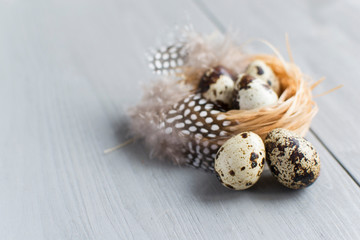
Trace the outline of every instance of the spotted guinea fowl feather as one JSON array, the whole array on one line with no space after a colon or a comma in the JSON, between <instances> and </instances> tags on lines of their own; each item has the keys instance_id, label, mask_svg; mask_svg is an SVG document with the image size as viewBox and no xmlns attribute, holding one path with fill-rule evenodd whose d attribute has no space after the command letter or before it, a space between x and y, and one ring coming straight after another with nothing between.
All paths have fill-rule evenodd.
<instances>
[{"instance_id":1,"label":"spotted guinea fowl feather","mask_svg":"<svg viewBox=\"0 0 360 240\"><path fill-rule=\"evenodd\" d=\"M189 89L175 82L171 82L167 80L160 80L155 84L147 88L146 93L140 103L130 111L130 116L132 117L131 128L134 135L145 140L146 145L151 151L151 156L172 161L178 164L183 164L211 171L214 169L214 159L217 151L224 141L231 134L223 129L232 123L225 119L224 110L221 106L209 102L202 97L200 93L190 93Z\"/></svg>"},{"instance_id":2,"label":"spotted guinea fowl feather","mask_svg":"<svg viewBox=\"0 0 360 240\"><path fill-rule=\"evenodd\" d=\"M164 46L163 46L158 49L153 49L147 54L147 58L149 63L149 68L155 73L159 75L173 75L181 72L181 68L186 61L187 55L185 48L186 43L182 41L178 41L178 42Z\"/></svg>"},{"instance_id":3,"label":"spotted guinea fowl feather","mask_svg":"<svg viewBox=\"0 0 360 240\"><path fill-rule=\"evenodd\" d=\"M131 118L130 131L135 138L143 139L146 145L150 149L153 156L164 159L170 159L180 164L184 162L182 158L181 153L178 146L182 144L183 139L173 134L165 134L161 127L161 124L165 119L167 111L176 103L187 96L189 92L189 88L183 85L178 84L174 79L167 78L163 78L150 84L147 84L144 89L144 94L141 101L135 106L129 109L129 115Z\"/></svg>"},{"instance_id":4,"label":"spotted guinea fowl feather","mask_svg":"<svg viewBox=\"0 0 360 240\"><path fill-rule=\"evenodd\" d=\"M180 73L185 73L184 70L196 71L202 73L206 68L229 60L227 56L233 56L232 52L238 53L238 49L229 47L229 38L224 38L216 34L204 39L202 36L193 31L185 31L183 37L178 39L173 43L159 48L148 55L149 66L157 75L165 76L163 80L156 82L145 90L143 99L131 112L132 121L131 128L134 135L143 139L154 157L172 161L178 164L183 164L212 171L214 167L214 159L219 148L225 140L229 138L231 134L226 130L233 123L224 117L225 110L219 105L209 102L198 93L194 93L172 78L178 79ZM235 58L236 66L241 69L240 59ZM187 84L192 88L197 84Z\"/></svg>"},{"instance_id":5,"label":"spotted guinea fowl feather","mask_svg":"<svg viewBox=\"0 0 360 240\"><path fill-rule=\"evenodd\" d=\"M165 116L164 120L161 125L165 134L175 134L180 138L184 139L181 149L182 154L186 164L198 168L213 171L214 167L214 159L218 150L225 138L229 136L229 132L222 129L227 126L228 126L232 123L226 120L223 113L225 110L220 106L209 102L200 95L202 94L198 93L196 94L191 94L187 97L172 106Z\"/></svg>"}]
</instances>

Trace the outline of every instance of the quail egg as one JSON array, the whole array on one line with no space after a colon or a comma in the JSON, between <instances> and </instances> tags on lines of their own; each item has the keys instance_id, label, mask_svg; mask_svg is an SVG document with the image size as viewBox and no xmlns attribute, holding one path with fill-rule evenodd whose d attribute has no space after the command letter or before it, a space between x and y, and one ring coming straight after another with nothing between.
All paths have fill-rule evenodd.
<instances>
[{"instance_id":1,"label":"quail egg","mask_svg":"<svg viewBox=\"0 0 360 240\"><path fill-rule=\"evenodd\" d=\"M249 110L262 107L268 106L277 103L278 99L277 95L271 88L268 84L259 79L249 75L240 74L238 79L235 85L235 90L233 96L233 108L238 109L245 110Z\"/></svg>"},{"instance_id":2,"label":"quail egg","mask_svg":"<svg viewBox=\"0 0 360 240\"><path fill-rule=\"evenodd\" d=\"M252 62L251 62L247 68L245 73L254 77L262 80L265 82L279 95L280 91L280 85L279 80L276 76L273 71L264 61L260 60L256 60Z\"/></svg>"},{"instance_id":3,"label":"quail egg","mask_svg":"<svg viewBox=\"0 0 360 240\"><path fill-rule=\"evenodd\" d=\"M225 68L221 66L218 66L207 70L201 79L198 88L204 98L211 102L216 103L223 107L227 108L231 106L232 98L234 87L234 81L229 71Z\"/></svg>"},{"instance_id":4,"label":"quail egg","mask_svg":"<svg viewBox=\"0 0 360 240\"><path fill-rule=\"evenodd\" d=\"M304 188L312 184L317 178L320 172L320 159L316 150L310 142L294 133L285 129L278 128L269 132L265 140L266 154L266 159L272 173L280 183L289 188L294 189Z\"/></svg>"},{"instance_id":5,"label":"quail egg","mask_svg":"<svg viewBox=\"0 0 360 240\"><path fill-rule=\"evenodd\" d=\"M266 153L263 141L258 135L252 132L243 132L227 140L220 148L217 153L215 160L215 171L219 180L225 187L236 190L244 190L254 185L259 179L264 167Z\"/></svg>"}]
</instances>

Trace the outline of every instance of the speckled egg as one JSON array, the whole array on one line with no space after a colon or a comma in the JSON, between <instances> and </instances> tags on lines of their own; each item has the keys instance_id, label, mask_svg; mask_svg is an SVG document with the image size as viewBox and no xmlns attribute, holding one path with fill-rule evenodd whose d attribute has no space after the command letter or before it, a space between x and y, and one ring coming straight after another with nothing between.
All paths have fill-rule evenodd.
<instances>
[{"instance_id":1,"label":"speckled egg","mask_svg":"<svg viewBox=\"0 0 360 240\"><path fill-rule=\"evenodd\" d=\"M198 88L204 98L223 107L228 108L231 106L234 87L234 81L229 71L225 68L221 66L216 66L218 67L212 68L207 70L200 80Z\"/></svg>"},{"instance_id":2,"label":"speckled egg","mask_svg":"<svg viewBox=\"0 0 360 240\"><path fill-rule=\"evenodd\" d=\"M277 95L268 84L265 83L261 80L252 76L248 75L240 74L235 86L235 90L233 96L233 108L237 109L246 110L254 109L271 105L277 103L278 99Z\"/></svg>"},{"instance_id":3,"label":"speckled egg","mask_svg":"<svg viewBox=\"0 0 360 240\"><path fill-rule=\"evenodd\" d=\"M289 188L298 189L311 185L317 178L320 172L320 161L319 156L316 150L310 142L294 133L285 129L277 128L270 132L265 139L266 155L266 159L272 173L280 183Z\"/></svg>"},{"instance_id":4,"label":"speckled egg","mask_svg":"<svg viewBox=\"0 0 360 240\"><path fill-rule=\"evenodd\" d=\"M243 132L227 140L220 148L217 153L215 160L215 171L220 181L225 187L236 190L244 190L254 185L259 179L264 167L266 153L263 141L258 135L252 132Z\"/></svg>"},{"instance_id":5,"label":"speckled egg","mask_svg":"<svg viewBox=\"0 0 360 240\"><path fill-rule=\"evenodd\" d=\"M280 93L280 84L279 80L276 76L273 71L264 61L260 60L256 60L252 62L251 62L247 68L245 73L254 77L262 80L268 84L279 96Z\"/></svg>"}]
</instances>

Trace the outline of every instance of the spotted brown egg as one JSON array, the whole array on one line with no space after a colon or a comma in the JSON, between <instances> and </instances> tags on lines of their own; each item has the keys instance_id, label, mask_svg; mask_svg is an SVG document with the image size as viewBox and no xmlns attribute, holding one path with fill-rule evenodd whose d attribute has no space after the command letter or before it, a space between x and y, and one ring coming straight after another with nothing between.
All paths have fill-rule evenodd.
<instances>
[{"instance_id":1,"label":"spotted brown egg","mask_svg":"<svg viewBox=\"0 0 360 240\"><path fill-rule=\"evenodd\" d=\"M268 84L279 96L280 92L280 84L279 80L272 70L264 61L260 60L256 60L252 62L251 62L247 68L245 72L245 73L254 77L262 80Z\"/></svg>"},{"instance_id":2,"label":"spotted brown egg","mask_svg":"<svg viewBox=\"0 0 360 240\"><path fill-rule=\"evenodd\" d=\"M315 181L319 175L320 171L320 158L315 148L309 141L286 129L277 128L269 132L265 140L266 154L267 162L273 175L280 183L289 188L296 189L307 187Z\"/></svg>"},{"instance_id":3,"label":"spotted brown egg","mask_svg":"<svg viewBox=\"0 0 360 240\"><path fill-rule=\"evenodd\" d=\"M218 151L215 160L215 171L219 180L225 187L236 190L244 190L254 185L259 179L264 167L266 153L263 141L258 135L252 132L243 132L231 138L224 143Z\"/></svg>"},{"instance_id":4,"label":"spotted brown egg","mask_svg":"<svg viewBox=\"0 0 360 240\"><path fill-rule=\"evenodd\" d=\"M232 98L234 87L234 81L230 72L225 68L221 66L218 66L213 68L208 69L202 77L199 83L198 88L204 98L223 107L227 108L231 106Z\"/></svg>"},{"instance_id":5,"label":"spotted brown egg","mask_svg":"<svg viewBox=\"0 0 360 240\"><path fill-rule=\"evenodd\" d=\"M276 93L272 90L268 84L259 79L249 75L240 74L238 79L235 85L235 90L233 94L233 108L238 109L245 110L249 110L267 106L277 103L278 97Z\"/></svg>"}]
</instances>

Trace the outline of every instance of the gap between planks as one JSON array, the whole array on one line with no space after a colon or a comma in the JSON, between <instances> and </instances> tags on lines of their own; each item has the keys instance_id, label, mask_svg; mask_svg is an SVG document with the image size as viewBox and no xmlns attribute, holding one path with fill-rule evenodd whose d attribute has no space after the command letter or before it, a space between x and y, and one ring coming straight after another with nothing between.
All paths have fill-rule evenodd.
<instances>
[{"instance_id":1,"label":"gap between planks","mask_svg":"<svg viewBox=\"0 0 360 240\"><path fill-rule=\"evenodd\" d=\"M347 169L342 163L336 156L328 147L322 140L315 131L311 128L310 127L310 131L319 142L324 148L335 160L349 176L357 185L359 187L360 187L360 183Z\"/></svg>"},{"instance_id":2,"label":"gap between planks","mask_svg":"<svg viewBox=\"0 0 360 240\"><path fill-rule=\"evenodd\" d=\"M214 14L207 6L202 0L192 0L193 2L198 8L218 29L221 33L225 34L226 32L226 28L222 23L219 18L217 18ZM355 183L360 189L360 182L356 180L356 179L349 171L335 154L329 148L315 131L311 128L309 130L324 148L334 159L346 173Z\"/></svg>"}]
</instances>

